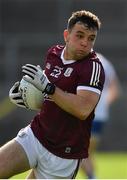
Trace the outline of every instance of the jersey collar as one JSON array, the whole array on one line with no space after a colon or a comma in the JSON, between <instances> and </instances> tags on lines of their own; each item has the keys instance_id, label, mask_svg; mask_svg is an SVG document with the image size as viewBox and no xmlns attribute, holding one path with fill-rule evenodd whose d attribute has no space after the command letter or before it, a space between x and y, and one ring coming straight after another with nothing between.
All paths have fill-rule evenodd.
<instances>
[{"instance_id":1,"label":"jersey collar","mask_svg":"<svg viewBox=\"0 0 127 180\"><path fill-rule=\"evenodd\" d=\"M64 55L65 47L62 51L61 55L61 59L64 65L74 63L75 61L76 60L72 60L70 59L71 60L66 60L63 55Z\"/></svg>"}]
</instances>

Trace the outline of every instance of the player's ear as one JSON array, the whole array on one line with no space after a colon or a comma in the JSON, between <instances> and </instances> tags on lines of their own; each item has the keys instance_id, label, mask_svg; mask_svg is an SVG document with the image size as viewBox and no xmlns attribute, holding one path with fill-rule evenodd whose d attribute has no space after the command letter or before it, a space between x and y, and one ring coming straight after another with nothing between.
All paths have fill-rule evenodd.
<instances>
[{"instance_id":1,"label":"player's ear","mask_svg":"<svg viewBox=\"0 0 127 180\"><path fill-rule=\"evenodd\" d=\"M67 29L65 29L63 33L64 39L66 43L68 40L68 35L69 33Z\"/></svg>"}]
</instances>

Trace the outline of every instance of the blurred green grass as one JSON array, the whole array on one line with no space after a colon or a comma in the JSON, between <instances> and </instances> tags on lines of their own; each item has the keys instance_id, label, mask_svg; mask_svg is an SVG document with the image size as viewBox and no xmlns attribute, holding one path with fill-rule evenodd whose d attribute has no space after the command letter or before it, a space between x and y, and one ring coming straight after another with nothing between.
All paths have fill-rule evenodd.
<instances>
[{"instance_id":1,"label":"blurred green grass","mask_svg":"<svg viewBox=\"0 0 127 180\"><path fill-rule=\"evenodd\" d=\"M117 153L113 152L115 153L96 153L95 156L95 174L98 179L127 179L127 153ZM77 176L77 180L78 179L86 178L85 174L80 170L80 171Z\"/></svg>"},{"instance_id":2,"label":"blurred green grass","mask_svg":"<svg viewBox=\"0 0 127 180\"><path fill-rule=\"evenodd\" d=\"M105 153L99 152L95 154L95 167L96 177L99 179L127 179L127 153L114 153L116 152L109 153ZM10 179L25 179L26 175L27 177L28 172L27 172L20 174L13 177ZM76 178L77 179L85 179L86 177L84 173L80 170Z\"/></svg>"}]
</instances>

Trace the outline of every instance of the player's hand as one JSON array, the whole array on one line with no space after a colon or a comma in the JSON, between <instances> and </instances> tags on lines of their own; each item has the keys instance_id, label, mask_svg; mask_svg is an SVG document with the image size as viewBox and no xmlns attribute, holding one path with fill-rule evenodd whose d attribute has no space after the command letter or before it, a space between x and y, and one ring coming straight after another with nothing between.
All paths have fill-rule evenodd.
<instances>
[{"instance_id":1,"label":"player's hand","mask_svg":"<svg viewBox=\"0 0 127 180\"><path fill-rule=\"evenodd\" d=\"M37 66L31 64L27 64L22 67L22 72L26 74L27 75L23 76L23 79L32 84L38 89L43 92L44 92L46 87L48 83L50 83L47 77L44 72L39 65Z\"/></svg>"},{"instance_id":2,"label":"player's hand","mask_svg":"<svg viewBox=\"0 0 127 180\"><path fill-rule=\"evenodd\" d=\"M19 88L20 82L19 81L15 83L12 87L9 92L9 97L11 102L20 107L26 108L26 107L22 98L21 92L19 92Z\"/></svg>"}]
</instances>

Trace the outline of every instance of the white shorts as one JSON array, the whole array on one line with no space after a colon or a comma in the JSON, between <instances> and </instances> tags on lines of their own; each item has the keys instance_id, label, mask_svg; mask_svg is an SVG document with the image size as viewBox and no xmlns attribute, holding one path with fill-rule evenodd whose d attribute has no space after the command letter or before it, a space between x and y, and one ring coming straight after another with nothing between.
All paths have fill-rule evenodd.
<instances>
[{"instance_id":1,"label":"white shorts","mask_svg":"<svg viewBox=\"0 0 127 180\"><path fill-rule=\"evenodd\" d=\"M28 125L27 127L19 131L19 132L16 138L14 139L20 144L21 144L25 151L27 155L31 169L33 169L36 177L38 179L59 179L64 178L71 179L76 174L76 170L79 165L79 160L71 159L64 159L57 156L48 151L38 140L34 135L30 127Z\"/></svg>"}]
</instances>

